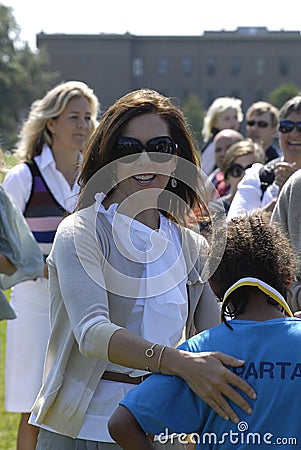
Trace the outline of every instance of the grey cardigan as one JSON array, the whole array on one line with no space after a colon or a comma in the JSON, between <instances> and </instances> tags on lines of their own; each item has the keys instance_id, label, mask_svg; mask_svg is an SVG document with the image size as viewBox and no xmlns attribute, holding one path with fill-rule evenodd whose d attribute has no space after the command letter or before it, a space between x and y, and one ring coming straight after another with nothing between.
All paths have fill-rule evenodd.
<instances>
[{"instance_id":1,"label":"grey cardigan","mask_svg":"<svg viewBox=\"0 0 301 450\"><path fill-rule=\"evenodd\" d=\"M51 252L48 258L50 291L50 311L51 333L46 359L43 384L33 407L33 412L36 416L36 422L50 427L60 433L75 438L81 428L87 408L104 371L108 364L108 347L111 336L118 329L126 326L128 318L135 303L139 284L134 282L140 278L145 267L137 261L128 259L121 243L114 240L111 226L103 214L97 214L93 205L65 218L59 226ZM208 282L202 282L200 276L208 246L206 240L201 236L183 227L179 227L188 274L187 286L189 302L189 314L186 326L186 338L198 331L214 326L219 322L219 306ZM125 292L125 296L119 294L120 285Z\"/></svg>"}]
</instances>

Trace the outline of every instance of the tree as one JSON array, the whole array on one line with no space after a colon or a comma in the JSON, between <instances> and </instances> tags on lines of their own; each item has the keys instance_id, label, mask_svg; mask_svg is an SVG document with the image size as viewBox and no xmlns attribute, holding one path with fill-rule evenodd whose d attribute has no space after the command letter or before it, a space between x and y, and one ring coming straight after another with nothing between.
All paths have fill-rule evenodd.
<instances>
[{"instance_id":1,"label":"tree","mask_svg":"<svg viewBox=\"0 0 301 450\"><path fill-rule=\"evenodd\" d=\"M271 92L270 91L269 98L269 102L275 106L276 107L280 109L286 101L295 96L299 94L300 90L294 83L290 83L288 84L284 84L279 86Z\"/></svg>"},{"instance_id":2,"label":"tree","mask_svg":"<svg viewBox=\"0 0 301 450\"><path fill-rule=\"evenodd\" d=\"M196 94L190 93L186 98L183 104L183 111L187 119L187 120L195 134L197 139L201 142L201 131L204 115L204 110L202 102Z\"/></svg>"},{"instance_id":3,"label":"tree","mask_svg":"<svg viewBox=\"0 0 301 450\"><path fill-rule=\"evenodd\" d=\"M11 8L0 4L0 96L1 100L0 121L0 137L1 145L4 150L11 149L14 145L19 131L19 127L24 118L27 114L31 104L34 100L44 95L47 90L53 85L58 76L56 73L49 70L49 64L47 55L43 49L37 53L33 53L26 42L22 43L19 38L20 29L14 18Z\"/></svg>"}]
</instances>

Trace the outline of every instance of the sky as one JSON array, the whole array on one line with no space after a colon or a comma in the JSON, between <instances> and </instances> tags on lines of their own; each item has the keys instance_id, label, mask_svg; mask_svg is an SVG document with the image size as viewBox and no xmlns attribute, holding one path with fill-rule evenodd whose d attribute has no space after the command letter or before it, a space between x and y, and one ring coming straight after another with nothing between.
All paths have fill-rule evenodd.
<instances>
[{"instance_id":1,"label":"sky","mask_svg":"<svg viewBox=\"0 0 301 450\"><path fill-rule=\"evenodd\" d=\"M270 31L288 30L300 31L301 27L300 12L300 0L291 0L287 3L279 3L274 0L150 0L16 0L1 0L2 5L12 7L14 17L21 30L20 39L28 42L33 51L36 50L36 34L42 31L48 34L58 33L75 34L88 34L111 33L123 34L127 32L136 35L201 35L206 31L235 30L239 27L266 27Z\"/></svg>"}]
</instances>

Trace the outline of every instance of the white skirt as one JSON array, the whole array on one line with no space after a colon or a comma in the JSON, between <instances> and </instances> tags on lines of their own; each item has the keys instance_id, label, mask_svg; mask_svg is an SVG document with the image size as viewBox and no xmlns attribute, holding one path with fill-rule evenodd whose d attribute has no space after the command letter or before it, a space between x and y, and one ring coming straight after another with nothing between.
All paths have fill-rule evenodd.
<instances>
[{"instance_id":1,"label":"white skirt","mask_svg":"<svg viewBox=\"0 0 301 450\"><path fill-rule=\"evenodd\" d=\"M18 284L12 289L11 298L11 304L16 314L17 318L7 323L6 350L5 387L5 410L12 412L30 412L35 399L41 386L42 380L44 361L48 339L50 334L48 280L42 278L35 281L28 281Z\"/></svg>"}]
</instances>

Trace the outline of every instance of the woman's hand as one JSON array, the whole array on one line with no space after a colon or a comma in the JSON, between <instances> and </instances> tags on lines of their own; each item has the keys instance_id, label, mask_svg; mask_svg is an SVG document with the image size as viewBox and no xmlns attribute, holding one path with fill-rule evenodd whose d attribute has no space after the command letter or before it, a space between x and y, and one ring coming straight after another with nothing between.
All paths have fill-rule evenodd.
<instances>
[{"instance_id":1,"label":"woman's hand","mask_svg":"<svg viewBox=\"0 0 301 450\"><path fill-rule=\"evenodd\" d=\"M207 403L215 412L226 420L231 420L235 423L239 423L240 419L228 403L227 398L231 400L246 412L251 415L252 409L248 402L233 388L235 387L242 391L251 399L256 399L256 394L252 387L241 378L225 366L239 367L244 365L244 361L238 359L220 352L214 352L192 353L180 351L182 355L181 361L173 355L173 349L166 349L163 355L162 362L162 373L170 374L175 372L185 380L193 391ZM180 364L178 370L174 365L179 363ZM169 369L172 368L172 373Z\"/></svg>"},{"instance_id":2,"label":"woman's hand","mask_svg":"<svg viewBox=\"0 0 301 450\"><path fill-rule=\"evenodd\" d=\"M298 169L295 163L280 162L276 164L275 171L275 184L279 186L279 190L282 190L281 189L290 176Z\"/></svg>"},{"instance_id":3,"label":"woman's hand","mask_svg":"<svg viewBox=\"0 0 301 450\"><path fill-rule=\"evenodd\" d=\"M169 375L176 375L184 379L195 393L200 397L222 417L227 420L231 419L235 423L239 423L239 418L229 404L227 398L231 400L246 412L250 414L252 412L252 408L239 392L233 388L236 387L247 395L250 399L256 399L256 394L252 387L241 378L225 366L239 367L243 366L244 362L232 356L219 352L210 352L194 353L177 349L166 347L161 355L162 346L158 344L154 348L153 356L149 358L145 356L146 354L146 349L150 349L152 343L143 339L124 329L120 329L115 331L110 340L108 351L109 360L113 363L144 370L149 366L151 371Z\"/></svg>"}]
</instances>

